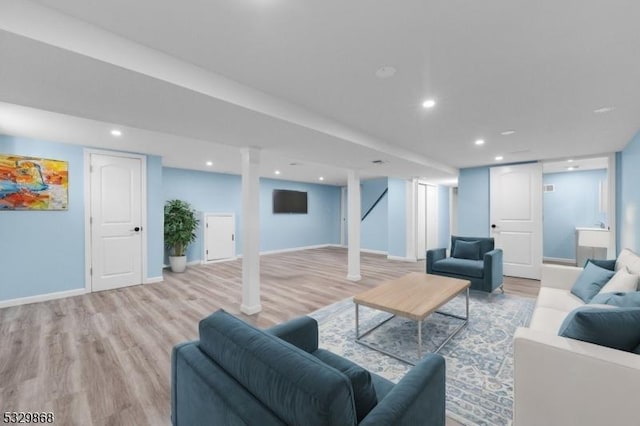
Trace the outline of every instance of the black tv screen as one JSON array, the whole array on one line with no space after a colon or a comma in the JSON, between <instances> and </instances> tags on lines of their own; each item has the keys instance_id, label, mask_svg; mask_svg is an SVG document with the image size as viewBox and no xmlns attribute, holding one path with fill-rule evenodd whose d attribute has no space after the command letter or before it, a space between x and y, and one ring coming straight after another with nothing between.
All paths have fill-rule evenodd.
<instances>
[{"instance_id":1,"label":"black tv screen","mask_svg":"<svg viewBox=\"0 0 640 426\"><path fill-rule=\"evenodd\" d=\"M307 192L287 190L273 190L273 213L290 213L307 214L308 210L307 205Z\"/></svg>"}]
</instances>

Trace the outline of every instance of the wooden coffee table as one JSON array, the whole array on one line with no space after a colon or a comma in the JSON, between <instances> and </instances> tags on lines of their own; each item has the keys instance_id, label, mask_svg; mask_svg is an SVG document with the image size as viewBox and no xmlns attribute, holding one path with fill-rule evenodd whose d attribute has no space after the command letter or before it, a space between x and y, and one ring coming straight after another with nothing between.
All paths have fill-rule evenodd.
<instances>
[{"instance_id":1,"label":"wooden coffee table","mask_svg":"<svg viewBox=\"0 0 640 426\"><path fill-rule=\"evenodd\" d=\"M389 281L355 296L353 300L355 304L355 310L356 342L377 351L414 366L415 363L397 354L391 353L375 347L362 340L366 336L396 316L404 317L418 322L418 360L422 359L422 325L425 318L434 312L463 320L462 324L456 328L434 352L437 352L457 334L468 322L469 312L469 293L470 281L416 272L412 272L400 278ZM393 314L369 330L361 334L359 328L359 305L387 312ZM466 292L466 316L462 316L436 311L442 306L462 292Z\"/></svg>"}]
</instances>

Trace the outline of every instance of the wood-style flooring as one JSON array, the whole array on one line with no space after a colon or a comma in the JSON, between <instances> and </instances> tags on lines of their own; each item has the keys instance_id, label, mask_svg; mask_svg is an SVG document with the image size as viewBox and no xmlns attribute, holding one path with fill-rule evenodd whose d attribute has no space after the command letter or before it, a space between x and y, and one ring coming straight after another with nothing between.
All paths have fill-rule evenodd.
<instances>
[{"instance_id":1,"label":"wood-style flooring","mask_svg":"<svg viewBox=\"0 0 640 426\"><path fill-rule=\"evenodd\" d=\"M362 253L362 280L356 283L346 280L346 250L341 248L324 248L263 256L261 262L262 312L251 317L240 314L241 293L241 260L189 267L185 274L164 273L164 282L95 293L75 297L0 309L0 411L54 411L57 425L170 425L170 351L176 343L196 339L198 321L220 307L260 327L266 327L312 311L412 271L424 271L424 262L411 263L387 260L386 256ZM537 296L539 281L506 278L505 292L532 297Z\"/></svg>"}]
</instances>

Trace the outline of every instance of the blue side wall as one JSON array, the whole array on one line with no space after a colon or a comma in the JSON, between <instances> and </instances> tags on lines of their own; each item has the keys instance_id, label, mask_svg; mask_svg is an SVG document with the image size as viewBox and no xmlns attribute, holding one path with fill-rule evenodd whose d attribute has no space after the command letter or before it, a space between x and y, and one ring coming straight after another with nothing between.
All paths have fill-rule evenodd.
<instances>
[{"instance_id":1,"label":"blue side wall","mask_svg":"<svg viewBox=\"0 0 640 426\"><path fill-rule=\"evenodd\" d=\"M340 244L340 188L335 186L312 184L269 179L260 179L260 251L266 251L325 244ZM189 202L199 213L234 213L236 224L236 254L242 254L242 187L241 176L171 168L165 168L163 172L163 200L180 199ZM272 193L274 189L287 189L308 192L308 214L272 214ZM203 258L202 250L203 244L202 229L198 229L196 241L188 248L187 255L188 261L197 261Z\"/></svg>"},{"instance_id":2,"label":"blue side wall","mask_svg":"<svg viewBox=\"0 0 640 426\"><path fill-rule=\"evenodd\" d=\"M0 135L0 153L65 160L69 162L69 209L65 211L0 211L0 301L85 288L84 202L84 147L18 137ZM158 188L162 172L160 158L149 156L147 160L148 198L147 248L148 252L148 277L162 276L162 214L156 212L163 204L154 188Z\"/></svg>"},{"instance_id":3,"label":"blue side wall","mask_svg":"<svg viewBox=\"0 0 640 426\"><path fill-rule=\"evenodd\" d=\"M461 169L458 182L459 187L458 192L458 234L462 236L466 236L489 237L490 207L490 167L479 167L474 168Z\"/></svg>"},{"instance_id":4,"label":"blue side wall","mask_svg":"<svg viewBox=\"0 0 640 426\"><path fill-rule=\"evenodd\" d=\"M361 248L387 252L388 244L388 194L386 194L361 223ZM364 180L361 183L362 216L368 211L388 186L388 178L381 178L380 179Z\"/></svg>"},{"instance_id":5,"label":"blue side wall","mask_svg":"<svg viewBox=\"0 0 640 426\"><path fill-rule=\"evenodd\" d=\"M599 199L599 184L607 179L607 170L580 171L544 174L543 180L545 185L554 184L554 191L544 193L544 238L543 253L544 257L564 259L575 259L575 227L593 227L600 222L607 222L606 214L600 212Z\"/></svg>"},{"instance_id":6,"label":"blue side wall","mask_svg":"<svg viewBox=\"0 0 640 426\"><path fill-rule=\"evenodd\" d=\"M617 212L617 221L619 232L618 249L629 248L636 252L640 252L640 131L631 140L619 155L618 172L619 179L617 183L618 187L619 202Z\"/></svg>"}]
</instances>

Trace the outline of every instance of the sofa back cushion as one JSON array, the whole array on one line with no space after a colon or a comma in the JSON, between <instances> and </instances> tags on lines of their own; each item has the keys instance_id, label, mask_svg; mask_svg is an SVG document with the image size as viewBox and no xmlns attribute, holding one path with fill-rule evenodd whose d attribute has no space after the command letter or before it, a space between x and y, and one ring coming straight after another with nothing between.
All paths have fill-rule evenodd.
<instances>
[{"instance_id":1,"label":"sofa back cushion","mask_svg":"<svg viewBox=\"0 0 640 426\"><path fill-rule=\"evenodd\" d=\"M640 308L606 308L592 307L587 305L573 310L564 321L559 330L558 334L563 337L571 338L625 351L632 352L640 345Z\"/></svg>"},{"instance_id":2,"label":"sofa back cushion","mask_svg":"<svg viewBox=\"0 0 640 426\"><path fill-rule=\"evenodd\" d=\"M615 266L615 270L617 271L626 267L630 273L635 274L640 274L640 257L635 253L629 249L626 248L621 251L616 260Z\"/></svg>"},{"instance_id":3,"label":"sofa back cushion","mask_svg":"<svg viewBox=\"0 0 640 426\"><path fill-rule=\"evenodd\" d=\"M571 289L571 293L578 297L587 303L600 291L613 276L614 272L600 267L590 262L588 262Z\"/></svg>"},{"instance_id":4,"label":"sofa back cushion","mask_svg":"<svg viewBox=\"0 0 640 426\"><path fill-rule=\"evenodd\" d=\"M222 310L220 310L199 322L200 348L275 414L289 424L320 425L356 425L356 418L352 388L348 378L343 374L325 364L317 358L274 336L247 324Z\"/></svg>"},{"instance_id":5,"label":"sofa back cushion","mask_svg":"<svg viewBox=\"0 0 640 426\"><path fill-rule=\"evenodd\" d=\"M477 259L482 259L485 253L494 250L495 246L494 238L484 237L471 237L451 236L451 254L455 253L457 241L475 242L479 242L479 258Z\"/></svg>"},{"instance_id":6,"label":"sofa back cushion","mask_svg":"<svg viewBox=\"0 0 640 426\"><path fill-rule=\"evenodd\" d=\"M480 241L466 241L458 240L452 252L452 257L461 259L476 260L480 259Z\"/></svg>"}]
</instances>

